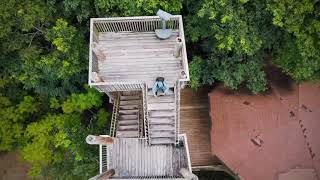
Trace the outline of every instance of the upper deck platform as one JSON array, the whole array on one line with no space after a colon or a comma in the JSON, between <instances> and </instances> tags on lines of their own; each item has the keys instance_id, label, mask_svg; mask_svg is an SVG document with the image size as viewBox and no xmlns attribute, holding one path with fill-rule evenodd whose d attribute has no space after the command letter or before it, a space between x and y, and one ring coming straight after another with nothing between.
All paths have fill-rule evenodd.
<instances>
[{"instance_id":1,"label":"upper deck platform","mask_svg":"<svg viewBox=\"0 0 320 180\"><path fill-rule=\"evenodd\" d=\"M175 58L173 55L173 51L175 40L179 35L176 31L169 39L163 40L159 40L156 36L154 32L131 32L129 33L103 33L99 34L99 49L101 49L106 56L106 60L98 61L99 73L104 82L146 82L150 88L153 84L156 77L164 77L168 84L172 86L178 80L180 72L183 70L182 65L181 57Z\"/></svg>"},{"instance_id":2,"label":"upper deck platform","mask_svg":"<svg viewBox=\"0 0 320 180\"><path fill-rule=\"evenodd\" d=\"M90 58L89 71L89 85L97 87L104 91L110 91L135 90L141 88L141 84L145 84L151 88L157 77L164 77L167 84L172 88L177 81L188 81L189 79L187 58L186 53L182 19L181 15L174 15L167 23L167 28L173 30L173 34L170 38L163 40L156 38L155 29L161 29L161 19L157 16L135 17L107 18L91 18ZM179 58L174 56L174 50L177 43L177 38L181 39L182 45Z\"/></svg>"}]
</instances>

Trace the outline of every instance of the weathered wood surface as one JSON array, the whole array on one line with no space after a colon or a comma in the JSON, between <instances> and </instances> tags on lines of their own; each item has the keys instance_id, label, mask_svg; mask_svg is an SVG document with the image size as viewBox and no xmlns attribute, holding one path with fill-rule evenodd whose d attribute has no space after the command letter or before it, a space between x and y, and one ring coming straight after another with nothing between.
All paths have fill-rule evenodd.
<instances>
[{"instance_id":1,"label":"weathered wood surface","mask_svg":"<svg viewBox=\"0 0 320 180\"><path fill-rule=\"evenodd\" d=\"M205 166L214 164L211 151L211 142L210 138L211 122L209 115L208 89L198 89L198 91L193 90L190 88L186 88L181 91L181 118L180 133L186 133L188 139L189 149L191 161L192 166Z\"/></svg>"},{"instance_id":2,"label":"weathered wood surface","mask_svg":"<svg viewBox=\"0 0 320 180\"><path fill-rule=\"evenodd\" d=\"M182 168L188 168L187 163L187 159L185 149L184 147L177 147L169 145L148 145L146 141L142 139L122 138L120 139L115 139L114 144L110 145L108 148L110 151L109 161L110 160L109 168L115 169L115 178L133 178L138 177L142 178L145 177L154 178L158 177L175 178L181 177L179 170Z\"/></svg>"},{"instance_id":3,"label":"weathered wood surface","mask_svg":"<svg viewBox=\"0 0 320 180\"><path fill-rule=\"evenodd\" d=\"M152 95L148 95L148 105L149 129L149 133L150 143L153 144L174 144L175 142L176 131L175 130L175 118L174 113L175 110L174 95L170 95L155 97Z\"/></svg>"},{"instance_id":4,"label":"weathered wood surface","mask_svg":"<svg viewBox=\"0 0 320 180\"><path fill-rule=\"evenodd\" d=\"M178 37L178 32L175 32L168 40L161 40L157 39L154 32L132 32L114 33L99 33L99 40L98 47L106 55L106 60L100 61L98 63L99 74L105 82L146 82L149 88L155 83L155 78L160 76L164 77L168 85L172 87L174 83L179 77L181 70L183 70L181 57L175 58L173 55L174 46L176 37Z\"/></svg>"},{"instance_id":5,"label":"weathered wood surface","mask_svg":"<svg viewBox=\"0 0 320 180\"><path fill-rule=\"evenodd\" d=\"M113 142L113 138L109 136L101 136L89 135L86 137L86 141L88 144L97 145L105 145L112 144Z\"/></svg>"}]
</instances>

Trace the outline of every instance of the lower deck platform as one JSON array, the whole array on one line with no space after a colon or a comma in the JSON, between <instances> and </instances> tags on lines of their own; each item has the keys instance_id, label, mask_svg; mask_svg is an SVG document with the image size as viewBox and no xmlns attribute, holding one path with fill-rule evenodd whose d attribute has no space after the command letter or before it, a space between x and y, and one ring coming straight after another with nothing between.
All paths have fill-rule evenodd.
<instances>
[{"instance_id":1,"label":"lower deck platform","mask_svg":"<svg viewBox=\"0 0 320 180\"><path fill-rule=\"evenodd\" d=\"M108 166L109 169L114 169L116 174L112 177L115 178L177 178L181 177L179 170L182 168L190 169L188 167L188 158L186 149L184 145L184 140L182 140L181 146L165 145L154 145L150 146L145 139L129 138L121 138L119 139L115 138L113 144L107 147Z\"/></svg>"},{"instance_id":2,"label":"lower deck platform","mask_svg":"<svg viewBox=\"0 0 320 180\"><path fill-rule=\"evenodd\" d=\"M116 33L112 32L99 34L98 48L105 54L106 58L98 61L98 72L104 82L147 82L148 87L152 87L156 77L164 77L167 84L171 87L178 80L182 70L182 57L176 58L173 55L175 43L179 33L176 30L169 39L161 40L157 38L154 32L126 32Z\"/></svg>"}]
</instances>

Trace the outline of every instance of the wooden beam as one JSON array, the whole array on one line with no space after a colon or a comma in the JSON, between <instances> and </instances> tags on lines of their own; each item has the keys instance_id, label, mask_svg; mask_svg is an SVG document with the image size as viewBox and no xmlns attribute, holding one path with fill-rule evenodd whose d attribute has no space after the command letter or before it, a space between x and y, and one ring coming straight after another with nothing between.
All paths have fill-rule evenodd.
<instances>
[{"instance_id":1,"label":"wooden beam","mask_svg":"<svg viewBox=\"0 0 320 180\"><path fill-rule=\"evenodd\" d=\"M109 136L100 136L88 135L86 138L86 142L89 144L100 145L104 145L113 144L114 141L112 140L114 139Z\"/></svg>"},{"instance_id":2,"label":"wooden beam","mask_svg":"<svg viewBox=\"0 0 320 180\"><path fill-rule=\"evenodd\" d=\"M88 180L105 180L109 179L115 174L115 170L113 169L111 169L103 173L93 177Z\"/></svg>"}]
</instances>

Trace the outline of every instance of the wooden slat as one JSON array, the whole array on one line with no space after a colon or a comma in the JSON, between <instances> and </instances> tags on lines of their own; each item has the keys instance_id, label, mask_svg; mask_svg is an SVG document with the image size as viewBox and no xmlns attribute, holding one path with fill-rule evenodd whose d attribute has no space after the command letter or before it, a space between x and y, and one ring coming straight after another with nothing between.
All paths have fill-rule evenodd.
<instances>
[{"instance_id":1,"label":"wooden slat","mask_svg":"<svg viewBox=\"0 0 320 180\"><path fill-rule=\"evenodd\" d=\"M146 141L138 139L123 138L119 139L116 139L111 149L110 155L113 159L108 168L116 169L115 173L114 178L121 178L140 179L149 178L153 179L157 177L163 177L160 179L173 178L180 178L181 176L179 173L177 168L186 167L186 152L184 147L177 147L162 145L149 146ZM166 139L162 139L164 142ZM169 141L173 139L168 139Z\"/></svg>"},{"instance_id":2,"label":"wooden slat","mask_svg":"<svg viewBox=\"0 0 320 180\"><path fill-rule=\"evenodd\" d=\"M211 120L209 116L209 108L208 95L209 89L203 88L196 91L189 88L181 90L181 128L180 133L186 133L188 140L190 154L192 166L202 166L213 165L214 163L212 156L210 140Z\"/></svg>"}]
</instances>

